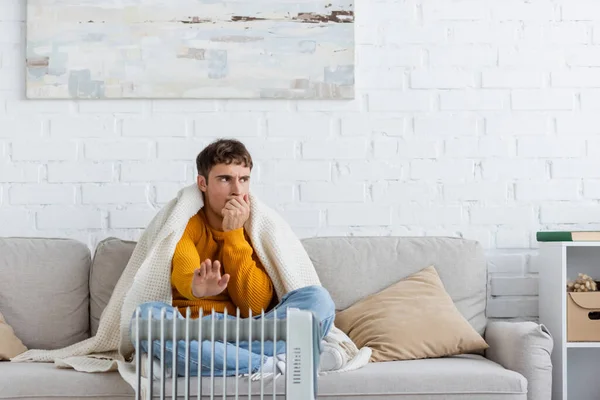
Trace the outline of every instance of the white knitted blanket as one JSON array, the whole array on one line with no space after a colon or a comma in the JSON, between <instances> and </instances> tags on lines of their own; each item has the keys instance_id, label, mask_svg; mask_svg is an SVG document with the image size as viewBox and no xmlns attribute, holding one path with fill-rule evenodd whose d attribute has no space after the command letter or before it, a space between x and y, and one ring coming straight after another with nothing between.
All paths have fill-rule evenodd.
<instances>
[{"instance_id":1,"label":"white knitted blanket","mask_svg":"<svg viewBox=\"0 0 600 400\"><path fill-rule=\"evenodd\" d=\"M180 190L177 196L159 211L141 236L123 273L116 285L112 295L100 319L97 334L90 338L62 349L52 350L30 350L12 359L11 362L54 362L58 367L87 372L104 372L118 369L124 379L133 387L135 383L134 348L130 340L129 324L136 307L144 302L159 301L171 304L172 298L170 277L172 256L189 220L204 205L198 186L194 184ZM304 248L287 223L275 212L251 194L250 199L251 212L245 228L249 235L254 249L271 279L279 298L290 291L310 285L320 285L320 280ZM368 363L371 353L369 348L360 349L338 328L333 325L331 331L325 339L326 346L338 361L340 367L329 372L340 372L360 368Z\"/></svg>"}]
</instances>

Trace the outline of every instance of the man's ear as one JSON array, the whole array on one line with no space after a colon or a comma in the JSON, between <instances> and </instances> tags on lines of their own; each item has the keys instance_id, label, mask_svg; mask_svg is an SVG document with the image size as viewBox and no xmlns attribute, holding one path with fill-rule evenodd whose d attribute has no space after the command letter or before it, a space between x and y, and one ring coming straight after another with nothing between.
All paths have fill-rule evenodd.
<instances>
[{"instance_id":1,"label":"man's ear","mask_svg":"<svg viewBox=\"0 0 600 400\"><path fill-rule=\"evenodd\" d=\"M199 188L202 192L206 192L207 188L207 184L206 179L203 175L198 175L197 179L197 183Z\"/></svg>"}]
</instances>

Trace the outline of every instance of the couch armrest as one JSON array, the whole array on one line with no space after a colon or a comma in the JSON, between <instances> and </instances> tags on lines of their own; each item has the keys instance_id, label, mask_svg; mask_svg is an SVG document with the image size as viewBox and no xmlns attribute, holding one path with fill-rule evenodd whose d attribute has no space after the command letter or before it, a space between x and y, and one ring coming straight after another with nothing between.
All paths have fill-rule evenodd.
<instances>
[{"instance_id":1,"label":"couch armrest","mask_svg":"<svg viewBox=\"0 0 600 400\"><path fill-rule=\"evenodd\" d=\"M508 369L518 372L526 378L528 383L528 400L546 400L551 398L552 388L552 368L551 355L553 347L553 339L545 325L529 322L488 321L485 333L485 339L490 347L486 351L486 358L499 364Z\"/></svg>"}]
</instances>

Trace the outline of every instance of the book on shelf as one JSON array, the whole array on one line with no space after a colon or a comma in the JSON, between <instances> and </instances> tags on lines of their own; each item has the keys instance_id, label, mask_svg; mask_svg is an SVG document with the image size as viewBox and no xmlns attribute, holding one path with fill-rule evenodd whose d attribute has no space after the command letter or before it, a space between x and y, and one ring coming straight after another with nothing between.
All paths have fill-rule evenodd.
<instances>
[{"instance_id":1,"label":"book on shelf","mask_svg":"<svg viewBox=\"0 0 600 400\"><path fill-rule=\"evenodd\" d=\"M536 237L537 241L542 242L573 242L596 241L600 241L600 231L540 231L536 233Z\"/></svg>"}]
</instances>

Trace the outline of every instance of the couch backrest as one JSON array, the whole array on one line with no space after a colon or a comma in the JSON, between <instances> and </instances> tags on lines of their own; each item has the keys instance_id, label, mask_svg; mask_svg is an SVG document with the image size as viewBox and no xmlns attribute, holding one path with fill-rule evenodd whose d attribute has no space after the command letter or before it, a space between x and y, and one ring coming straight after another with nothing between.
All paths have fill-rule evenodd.
<instances>
[{"instance_id":1,"label":"couch backrest","mask_svg":"<svg viewBox=\"0 0 600 400\"><path fill-rule=\"evenodd\" d=\"M88 247L76 240L40 238L0 238L0 310L28 348L59 348L82 340L96 333L99 319L110 298L111 294L135 247L135 242L108 238L99 243L94 253L93 264ZM485 316L487 277L486 261L480 245L475 241L453 238L411 237L320 237L303 239L302 243L314 264L322 283L330 292L338 310L343 310L358 301L387 287L401 279L430 265L434 265L451 297L459 310L478 332L483 333L486 322Z\"/></svg>"},{"instance_id":2,"label":"couch backrest","mask_svg":"<svg viewBox=\"0 0 600 400\"><path fill-rule=\"evenodd\" d=\"M102 312L108 303L114 289L132 254L136 244L135 242L110 237L101 241L97 246L95 250L90 275L90 327L92 336L96 334Z\"/></svg>"},{"instance_id":3,"label":"couch backrest","mask_svg":"<svg viewBox=\"0 0 600 400\"><path fill-rule=\"evenodd\" d=\"M0 238L0 309L7 321L14 329L16 334L28 348L43 349L52 349L61 348L85 339L89 336L89 277L91 261L91 255L87 246L77 240L38 238Z\"/></svg>"},{"instance_id":4,"label":"couch backrest","mask_svg":"<svg viewBox=\"0 0 600 400\"><path fill-rule=\"evenodd\" d=\"M485 311L487 296L487 266L482 248L477 241L444 237L318 237L301 240L314 264L323 286L329 290L338 310L345 309L361 299L373 294L426 267L433 265L440 276L445 288L462 314L480 334L484 331L486 323Z\"/></svg>"},{"instance_id":5,"label":"couch backrest","mask_svg":"<svg viewBox=\"0 0 600 400\"><path fill-rule=\"evenodd\" d=\"M485 311L487 296L487 265L483 251L478 242L457 238L433 237L319 237L305 239L301 241L314 264L322 283L330 292L338 310L343 310L366 296L376 293L401 279L430 265L434 265L446 289L459 310L479 333L483 333L486 323ZM101 312L108 301L113 289L133 250L135 243L112 238L108 238L99 244L95 254L90 283L92 301L91 305L92 333L94 335Z\"/></svg>"}]
</instances>

